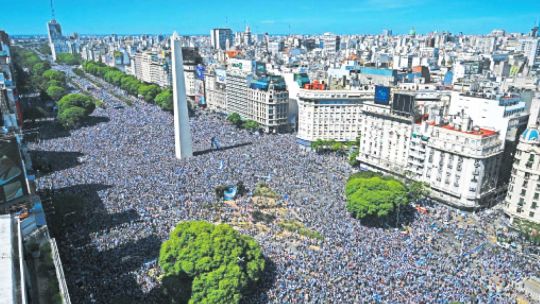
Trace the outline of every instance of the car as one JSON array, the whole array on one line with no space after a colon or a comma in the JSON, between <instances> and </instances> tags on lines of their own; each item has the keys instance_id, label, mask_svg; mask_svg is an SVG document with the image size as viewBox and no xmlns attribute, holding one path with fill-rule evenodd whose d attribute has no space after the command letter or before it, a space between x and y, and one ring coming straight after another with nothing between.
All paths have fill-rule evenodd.
<instances>
[{"instance_id":1,"label":"car","mask_svg":"<svg viewBox=\"0 0 540 304\"><path fill-rule=\"evenodd\" d=\"M124 107L124 106L120 104L117 104L112 107L115 109L123 109Z\"/></svg>"}]
</instances>

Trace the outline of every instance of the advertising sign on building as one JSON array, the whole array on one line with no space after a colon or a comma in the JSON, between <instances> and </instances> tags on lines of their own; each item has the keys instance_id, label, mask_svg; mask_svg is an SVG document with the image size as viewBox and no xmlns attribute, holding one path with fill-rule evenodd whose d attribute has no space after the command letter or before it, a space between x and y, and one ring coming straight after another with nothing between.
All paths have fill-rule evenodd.
<instances>
[{"instance_id":1,"label":"advertising sign on building","mask_svg":"<svg viewBox=\"0 0 540 304\"><path fill-rule=\"evenodd\" d=\"M390 100L390 88L385 86L376 85L375 88L375 95L374 100L376 104L388 105Z\"/></svg>"},{"instance_id":2,"label":"advertising sign on building","mask_svg":"<svg viewBox=\"0 0 540 304\"><path fill-rule=\"evenodd\" d=\"M246 73L251 73L253 69L253 63L251 60L247 60L237 59L232 58L228 60L228 68L232 70L238 70L242 71Z\"/></svg>"},{"instance_id":3,"label":"advertising sign on building","mask_svg":"<svg viewBox=\"0 0 540 304\"><path fill-rule=\"evenodd\" d=\"M199 64L200 65L197 65L195 72L197 79L204 80L205 74L205 67L203 65Z\"/></svg>"},{"instance_id":4,"label":"advertising sign on building","mask_svg":"<svg viewBox=\"0 0 540 304\"><path fill-rule=\"evenodd\" d=\"M217 69L215 70L216 78L216 82L218 83L225 84L227 78L226 71L222 69Z\"/></svg>"}]
</instances>

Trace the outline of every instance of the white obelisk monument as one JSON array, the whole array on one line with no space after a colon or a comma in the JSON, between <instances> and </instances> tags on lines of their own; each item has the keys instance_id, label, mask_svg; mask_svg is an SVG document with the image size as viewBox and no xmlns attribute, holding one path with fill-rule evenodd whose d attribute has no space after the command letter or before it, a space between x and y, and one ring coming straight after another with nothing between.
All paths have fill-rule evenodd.
<instances>
[{"instance_id":1,"label":"white obelisk monument","mask_svg":"<svg viewBox=\"0 0 540 304\"><path fill-rule=\"evenodd\" d=\"M184 159L193 156L192 149L192 141L189 120L184 73L182 50L182 45L180 38L175 31L171 38L172 58L172 79L173 95L175 143L175 153L177 159Z\"/></svg>"}]
</instances>

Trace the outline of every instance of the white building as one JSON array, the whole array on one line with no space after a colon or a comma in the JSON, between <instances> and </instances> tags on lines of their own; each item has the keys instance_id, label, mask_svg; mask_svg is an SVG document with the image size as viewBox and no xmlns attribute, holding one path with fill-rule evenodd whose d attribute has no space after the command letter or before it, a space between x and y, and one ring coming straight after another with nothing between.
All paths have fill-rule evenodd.
<instances>
[{"instance_id":1,"label":"white building","mask_svg":"<svg viewBox=\"0 0 540 304\"><path fill-rule=\"evenodd\" d=\"M520 138L516 154L511 177L505 202L505 212L512 218L519 218L538 223L540 223L540 212L539 208L540 196L540 133L537 127L531 127L526 130Z\"/></svg>"},{"instance_id":2,"label":"white building","mask_svg":"<svg viewBox=\"0 0 540 304\"><path fill-rule=\"evenodd\" d=\"M414 116L408 115L401 115L393 112L390 106L386 105L371 103L365 103L363 107L361 116L362 122L358 160L362 169L369 169L390 174L394 174L400 176L406 176L406 170L408 163L409 146L412 133Z\"/></svg>"},{"instance_id":3,"label":"white building","mask_svg":"<svg viewBox=\"0 0 540 304\"><path fill-rule=\"evenodd\" d=\"M520 40L521 44L521 50L524 54L527 59L527 64L533 69L531 70L536 70L540 69L540 38L530 38L526 39Z\"/></svg>"},{"instance_id":4,"label":"white building","mask_svg":"<svg viewBox=\"0 0 540 304\"><path fill-rule=\"evenodd\" d=\"M325 140L348 141L352 141L356 140L360 133L362 106L363 102L373 99L373 86L369 89L364 91L354 90L318 90L300 89L296 97L298 101L298 130L297 137L300 143L308 144L319 139Z\"/></svg>"},{"instance_id":5,"label":"white building","mask_svg":"<svg viewBox=\"0 0 540 304\"><path fill-rule=\"evenodd\" d=\"M504 147L504 152L499 180L500 185L507 184L510 177L510 172L514 157L514 154L520 133L526 128L528 120L528 115L525 102L517 95L496 96L492 94L484 94L483 96L466 94L461 94L457 92L452 92L452 97L448 113L451 115L457 115L460 113L465 113L470 116L476 125L482 128L495 130L498 131L501 147Z\"/></svg>"},{"instance_id":6,"label":"white building","mask_svg":"<svg viewBox=\"0 0 540 304\"><path fill-rule=\"evenodd\" d=\"M499 135L496 131L475 126L470 118L463 114L451 116L444 116L444 108L447 104L446 94L435 100L430 100L420 93L419 98L420 102L416 102L414 93L399 92L400 98L396 99L395 92L393 102L389 105L370 103L364 103L362 113L363 117L358 158L361 168L380 172L427 183L431 188L431 197L458 207L473 209L494 203L498 188L497 184L503 149Z\"/></svg>"},{"instance_id":7,"label":"white building","mask_svg":"<svg viewBox=\"0 0 540 304\"><path fill-rule=\"evenodd\" d=\"M323 49L326 55L329 56L334 56L337 51L339 50L340 42L340 37L334 34L330 33L324 33L322 37L323 45Z\"/></svg>"},{"instance_id":8,"label":"white building","mask_svg":"<svg viewBox=\"0 0 540 304\"><path fill-rule=\"evenodd\" d=\"M171 78L170 67L168 63L165 59L158 56L157 52L152 52L149 51L141 53L136 53L131 62L131 71L136 78L142 81L149 83L153 83L157 84L162 87L166 86L170 86L171 82Z\"/></svg>"},{"instance_id":9,"label":"white building","mask_svg":"<svg viewBox=\"0 0 540 304\"><path fill-rule=\"evenodd\" d=\"M265 132L279 132L288 129L288 110L289 96L284 79L280 76L263 75L256 77L253 70L254 69L253 62L249 60L242 60L230 59L228 62L228 68L226 74L226 113L238 113L242 118L257 121Z\"/></svg>"},{"instance_id":10,"label":"white building","mask_svg":"<svg viewBox=\"0 0 540 304\"><path fill-rule=\"evenodd\" d=\"M497 182L503 151L500 140L496 131L481 128L473 126L473 122L467 115L451 117L447 122L437 117L439 124L434 121L425 121L414 126L410 144L408 169L413 179L429 184L432 197L462 208L474 208L496 204L495 197L497 193Z\"/></svg>"},{"instance_id":11,"label":"white building","mask_svg":"<svg viewBox=\"0 0 540 304\"><path fill-rule=\"evenodd\" d=\"M227 113L226 82L226 71L223 69L213 69L215 70L209 73L205 77L205 84L206 100L208 109L222 113Z\"/></svg>"}]
</instances>

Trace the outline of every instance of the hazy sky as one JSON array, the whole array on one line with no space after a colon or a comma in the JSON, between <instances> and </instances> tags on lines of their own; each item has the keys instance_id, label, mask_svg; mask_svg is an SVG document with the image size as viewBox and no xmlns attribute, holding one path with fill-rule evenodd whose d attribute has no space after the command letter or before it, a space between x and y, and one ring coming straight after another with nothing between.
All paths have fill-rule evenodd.
<instances>
[{"instance_id":1,"label":"hazy sky","mask_svg":"<svg viewBox=\"0 0 540 304\"><path fill-rule=\"evenodd\" d=\"M66 34L77 32L83 34L171 33L175 30L182 34L208 34L212 27L229 27L235 30L243 30L247 22L255 33L285 34L289 33L306 34L320 33L328 31L340 34L359 33L380 33L384 28L392 29L394 33L404 33L414 26L419 33L445 30L455 33L460 32L485 34L496 28L502 28L510 32L528 32L540 15L540 0L516 0L512 1L490 0L326 0L274 0L268 1L208 0L55 0L56 18ZM4 29L10 34L46 34L46 23L51 17L49 0L0 0L2 11L0 15L0 29Z\"/></svg>"}]
</instances>

